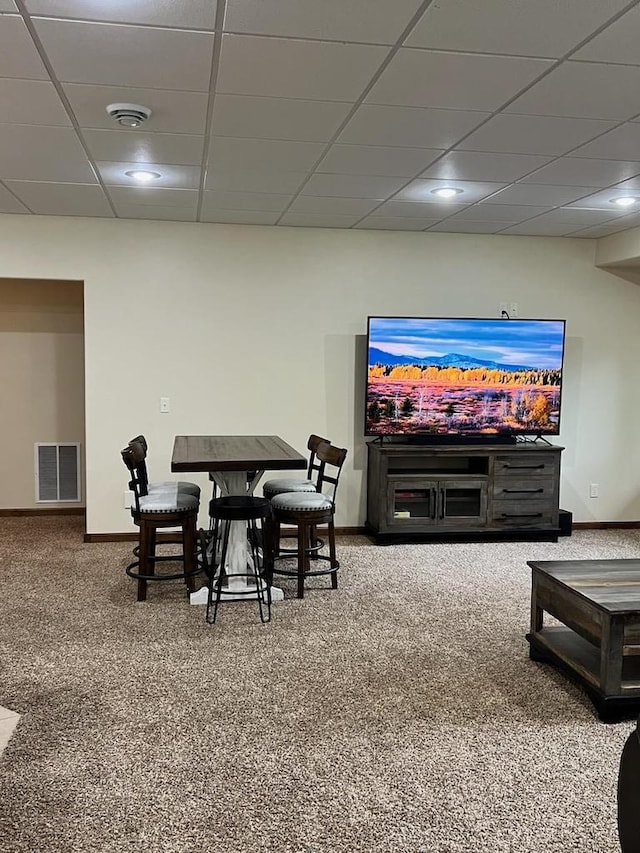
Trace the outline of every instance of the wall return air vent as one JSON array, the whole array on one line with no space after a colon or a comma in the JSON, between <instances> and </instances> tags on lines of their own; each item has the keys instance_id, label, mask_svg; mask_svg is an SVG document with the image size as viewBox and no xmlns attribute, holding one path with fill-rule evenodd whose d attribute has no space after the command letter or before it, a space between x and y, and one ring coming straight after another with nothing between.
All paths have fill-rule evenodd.
<instances>
[{"instance_id":1,"label":"wall return air vent","mask_svg":"<svg viewBox=\"0 0 640 853\"><path fill-rule=\"evenodd\" d=\"M36 503L56 503L80 501L80 443L59 443L37 442L35 446L35 481Z\"/></svg>"}]
</instances>

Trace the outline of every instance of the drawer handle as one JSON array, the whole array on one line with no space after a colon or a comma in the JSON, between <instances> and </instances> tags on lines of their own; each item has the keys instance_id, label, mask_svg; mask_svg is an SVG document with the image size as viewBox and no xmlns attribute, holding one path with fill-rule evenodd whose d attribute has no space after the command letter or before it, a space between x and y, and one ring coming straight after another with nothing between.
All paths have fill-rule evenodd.
<instances>
[{"instance_id":1,"label":"drawer handle","mask_svg":"<svg viewBox=\"0 0 640 853\"><path fill-rule=\"evenodd\" d=\"M504 463L504 468L515 470L532 470L543 469L546 465L543 463L535 465L513 465L508 463Z\"/></svg>"},{"instance_id":2,"label":"drawer handle","mask_svg":"<svg viewBox=\"0 0 640 853\"><path fill-rule=\"evenodd\" d=\"M510 494L532 494L543 493L544 489L541 487L536 489L506 489L508 488L502 489L503 493Z\"/></svg>"},{"instance_id":3,"label":"drawer handle","mask_svg":"<svg viewBox=\"0 0 640 853\"><path fill-rule=\"evenodd\" d=\"M502 513L500 517L506 519L509 518L538 518L542 517L542 513L539 512L535 513L514 514L506 513Z\"/></svg>"}]
</instances>

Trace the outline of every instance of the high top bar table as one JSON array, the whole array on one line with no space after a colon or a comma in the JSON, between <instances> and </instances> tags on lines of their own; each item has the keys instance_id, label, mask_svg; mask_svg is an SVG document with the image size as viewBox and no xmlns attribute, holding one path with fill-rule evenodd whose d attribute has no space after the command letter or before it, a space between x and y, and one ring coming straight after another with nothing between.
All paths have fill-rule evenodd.
<instances>
[{"instance_id":1,"label":"high top bar table","mask_svg":"<svg viewBox=\"0 0 640 853\"><path fill-rule=\"evenodd\" d=\"M214 435L210 436L175 436L171 466L172 472L208 472L219 486L223 495L251 495L265 470L306 469L308 460L278 436L259 436L253 435L235 436ZM246 574L248 556L246 530L244 523L231 521L228 554L228 570L230 574ZM240 577L231 578L223 590L226 599L244 599L249 597L246 592L247 580ZM191 604L206 604L208 588L204 587L189 596ZM281 601L284 597L282 590L272 586L272 601ZM247 471L257 472L252 480L247 482Z\"/></svg>"}]
</instances>

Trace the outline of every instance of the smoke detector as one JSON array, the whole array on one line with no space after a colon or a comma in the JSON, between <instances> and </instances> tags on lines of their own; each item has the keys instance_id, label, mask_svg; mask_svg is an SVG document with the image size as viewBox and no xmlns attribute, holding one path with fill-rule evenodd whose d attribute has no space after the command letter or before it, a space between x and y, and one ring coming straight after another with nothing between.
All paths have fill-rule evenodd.
<instances>
[{"instance_id":1,"label":"smoke detector","mask_svg":"<svg viewBox=\"0 0 640 853\"><path fill-rule=\"evenodd\" d=\"M139 126L150 117L152 111L148 108L142 105L125 103L114 103L107 106L106 110L109 116L115 119L117 123L125 127L134 128Z\"/></svg>"}]
</instances>

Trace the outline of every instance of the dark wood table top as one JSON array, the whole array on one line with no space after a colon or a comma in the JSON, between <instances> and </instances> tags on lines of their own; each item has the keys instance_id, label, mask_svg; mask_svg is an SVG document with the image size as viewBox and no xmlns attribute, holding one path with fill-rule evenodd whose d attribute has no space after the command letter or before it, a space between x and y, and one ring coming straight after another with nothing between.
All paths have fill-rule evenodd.
<instances>
[{"instance_id":1,"label":"dark wood table top","mask_svg":"<svg viewBox=\"0 0 640 853\"><path fill-rule=\"evenodd\" d=\"M307 459L278 436L233 436L213 435L215 436L175 436L171 467L172 472L192 472L302 469L307 467Z\"/></svg>"},{"instance_id":2,"label":"dark wood table top","mask_svg":"<svg viewBox=\"0 0 640 853\"><path fill-rule=\"evenodd\" d=\"M533 569L546 575L572 590L604 611L613 614L640 612L640 559L598 559L592 560L547 561L529 561L528 565Z\"/></svg>"}]
</instances>

